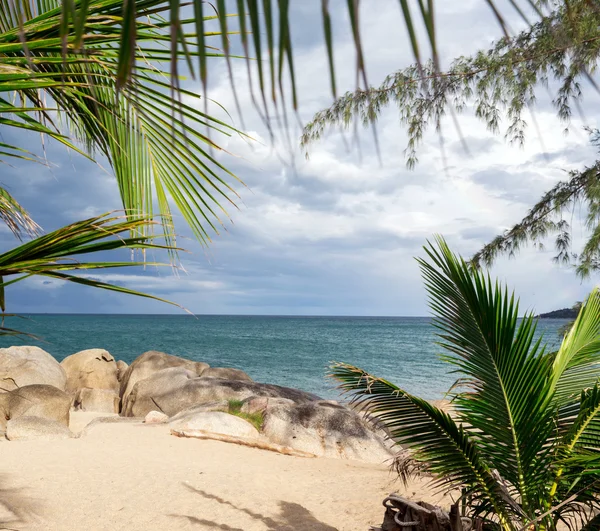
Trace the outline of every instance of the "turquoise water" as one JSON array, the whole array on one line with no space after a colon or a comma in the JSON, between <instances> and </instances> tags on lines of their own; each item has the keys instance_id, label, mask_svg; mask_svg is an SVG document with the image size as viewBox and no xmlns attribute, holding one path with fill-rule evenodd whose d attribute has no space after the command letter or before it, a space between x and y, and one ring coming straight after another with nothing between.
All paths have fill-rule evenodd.
<instances>
[{"instance_id":1,"label":"turquoise water","mask_svg":"<svg viewBox=\"0 0 600 531\"><path fill-rule=\"evenodd\" d=\"M456 378L437 357L441 350L435 343L435 331L428 318L220 316L88 315L29 315L27 320L8 318L5 325L35 334L44 341L20 340L6 336L0 337L0 348L16 344L36 344L59 359L86 348L105 348L116 358L129 362L146 350L158 350L218 366L236 367L245 370L254 380L299 388L331 399L339 396L331 381L325 377L328 362L336 360L353 364L391 381L411 392L429 399L441 398ZM558 343L557 330L567 321L561 320L541 320L537 329L553 346Z\"/></svg>"}]
</instances>

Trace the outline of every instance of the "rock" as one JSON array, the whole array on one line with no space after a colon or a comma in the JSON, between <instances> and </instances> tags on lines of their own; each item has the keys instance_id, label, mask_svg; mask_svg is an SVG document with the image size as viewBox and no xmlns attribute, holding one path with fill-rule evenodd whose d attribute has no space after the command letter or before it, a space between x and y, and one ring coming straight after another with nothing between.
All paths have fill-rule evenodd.
<instances>
[{"instance_id":1,"label":"rock","mask_svg":"<svg viewBox=\"0 0 600 531\"><path fill-rule=\"evenodd\" d=\"M120 391L121 399L124 401L128 396L137 382L141 381L164 369L175 367L184 368L198 376L202 374L210 366L205 363L188 360L157 351L148 351L136 358L125 372L121 380Z\"/></svg>"},{"instance_id":2,"label":"rock","mask_svg":"<svg viewBox=\"0 0 600 531\"><path fill-rule=\"evenodd\" d=\"M68 428L61 423L45 418L34 416L22 416L8 421L6 427L6 437L9 441L34 439L41 440L69 439L72 435Z\"/></svg>"},{"instance_id":3,"label":"rock","mask_svg":"<svg viewBox=\"0 0 600 531\"><path fill-rule=\"evenodd\" d=\"M263 433L271 442L320 456L337 458L352 459L376 463L383 463L391 458L392 454L383 441L357 413L338 404L333 404L327 401L315 401L317 402L290 405L286 404L276 405L266 408L262 429Z\"/></svg>"},{"instance_id":4,"label":"rock","mask_svg":"<svg viewBox=\"0 0 600 531\"><path fill-rule=\"evenodd\" d=\"M216 401L243 400L252 396L259 396L287 398L297 403L302 403L320 399L315 395L294 389L267 384L245 381L198 377L189 371L182 368L165 369L156 373L151 377L138 382L130 393L122 403L121 414L125 416L133 416L142 417L152 410L158 410L171 417L181 411L192 406L203 405Z\"/></svg>"},{"instance_id":5,"label":"rock","mask_svg":"<svg viewBox=\"0 0 600 531\"><path fill-rule=\"evenodd\" d=\"M69 426L71 399L65 392L53 386L36 384L22 387L0 395L0 430L5 431L7 420L13 420L25 416L33 416L57 422L67 427Z\"/></svg>"},{"instance_id":6,"label":"rock","mask_svg":"<svg viewBox=\"0 0 600 531\"><path fill-rule=\"evenodd\" d=\"M202 372L202 377L205 378L209 377L212 378L219 378L229 380L254 381L245 372L239 369L232 368L210 367Z\"/></svg>"},{"instance_id":7,"label":"rock","mask_svg":"<svg viewBox=\"0 0 600 531\"><path fill-rule=\"evenodd\" d=\"M191 413L175 421L171 421L169 426L185 437L186 432L203 431L203 432L247 438L259 438L259 433L254 426L245 420L236 416L222 412L199 412Z\"/></svg>"},{"instance_id":8,"label":"rock","mask_svg":"<svg viewBox=\"0 0 600 531\"><path fill-rule=\"evenodd\" d=\"M105 350L101 349L88 349L69 356L64 359L61 364L67 375L66 392L74 396L84 389L112 390L113 394L118 394L119 390L119 384L117 376L118 370L116 362L113 356Z\"/></svg>"},{"instance_id":9,"label":"rock","mask_svg":"<svg viewBox=\"0 0 600 531\"><path fill-rule=\"evenodd\" d=\"M296 403L292 400L284 398L260 397L253 396L243 401L240 411L249 414L259 413L264 414L268 408L277 405L283 405L292 406Z\"/></svg>"},{"instance_id":10,"label":"rock","mask_svg":"<svg viewBox=\"0 0 600 531\"><path fill-rule=\"evenodd\" d=\"M85 388L80 390L75 399L74 404L75 408L85 411L89 411L107 413L119 413L120 399L118 395L113 390L107 389L95 389Z\"/></svg>"},{"instance_id":11,"label":"rock","mask_svg":"<svg viewBox=\"0 0 600 531\"><path fill-rule=\"evenodd\" d=\"M149 424L155 424L164 423L169 421L169 417L163 413L156 411L151 411L146 415L144 419L144 423Z\"/></svg>"},{"instance_id":12,"label":"rock","mask_svg":"<svg viewBox=\"0 0 600 531\"><path fill-rule=\"evenodd\" d=\"M229 405L228 401L216 401L200 405L192 406L184 409L170 418L170 421L178 420L182 418L187 417L196 413L207 412L214 412L216 411L228 413L229 411Z\"/></svg>"},{"instance_id":13,"label":"rock","mask_svg":"<svg viewBox=\"0 0 600 531\"><path fill-rule=\"evenodd\" d=\"M0 349L0 392L4 392L28 385L37 384L51 385L61 390L65 390L66 382L66 373L59 363L48 353L40 348L33 346L14 346Z\"/></svg>"},{"instance_id":14,"label":"rock","mask_svg":"<svg viewBox=\"0 0 600 531\"><path fill-rule=\"evenodd\" d=\"M129 366L127 363L121 360L117 360L119 361L116 361L117 369L117 378L119 382L121 382Z\"/></svg>"}]
</instances>

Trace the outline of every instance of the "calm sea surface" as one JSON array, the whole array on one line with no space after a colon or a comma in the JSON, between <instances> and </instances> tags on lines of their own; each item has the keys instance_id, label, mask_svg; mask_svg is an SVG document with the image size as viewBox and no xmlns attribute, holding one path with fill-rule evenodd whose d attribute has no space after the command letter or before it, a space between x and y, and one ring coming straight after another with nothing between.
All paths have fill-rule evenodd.
<instances>
[{"instance_id":1,"label":"calm sea surface","mask_svg":"<svg viewBox=\"0 0 600 531\"><path fill-rule=\"evenodd\" d=\"M456 378L438 358L441 348L435 344L435 331L428 318L376 317L303 317L225 316L86 315L29 315L27 320L11 318L4 325L35 334L44 341L0 337L0 348L16 344L36 344L60 360L69 355L87 348L105 348L116 358L129 362L146 350L157 350L218 366L236 367L245 370L254 380L299 388L332 399L339 395L325 375L329 361L341 361L353 364L395 383L409 391L429 399L441 398ZM567 320L541 320L537 330L552 347L558 344L558 330Z\"/></svg>"}]
</instances>

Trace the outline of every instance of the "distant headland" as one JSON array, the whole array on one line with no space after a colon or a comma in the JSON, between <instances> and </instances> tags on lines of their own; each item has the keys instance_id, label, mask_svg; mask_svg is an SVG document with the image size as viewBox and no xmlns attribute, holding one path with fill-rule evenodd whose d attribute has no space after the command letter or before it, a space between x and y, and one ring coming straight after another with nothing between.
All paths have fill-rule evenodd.
<instances>
[{"instance_id":1,"label":"distant headland","mask_svg":"<svg viewBox=\"0 0 600 531\"><path fill-rule=\"evenodd\" d=\"M578 309L572 308L564 308L549 312L540 314L536 317L543 319L575 319L578 314Z\"/></svg>"}]
</instances>

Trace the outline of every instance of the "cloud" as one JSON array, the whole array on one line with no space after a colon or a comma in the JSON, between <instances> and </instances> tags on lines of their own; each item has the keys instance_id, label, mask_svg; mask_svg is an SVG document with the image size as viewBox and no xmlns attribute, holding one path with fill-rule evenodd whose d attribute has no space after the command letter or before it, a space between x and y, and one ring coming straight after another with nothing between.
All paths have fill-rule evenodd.
<instances>
[{"instance_id":1,"label":"cloud","mask_svg":"<svg viewBox=\"0 0 600 531\"><path fill-rule=\"evenodd\" d=\"M224 145L232 155L218 154L219 160L243 180L247 187L237 187L242 199L208 249L200 248L179 216L176 220L180 243L191 252L181 254L184 271L175 276L169 268L127 269L89 273L91 277L171 299L197 313L320 314L355 315L426 315L426 300L415 256L423 256L422 246L433 233L443 234L455 250L469 257L491 238L519 220L544 191L565 176L563 168L574 169L595 156L584 135L565 137L547 101L535 116L543 134L540 140L532 128L523 150L491 135L478 120L466 114L459 119L470 151L466 155L451 120L443 122L446 158L442 157L436 132L426 133L415 171L406 170L404 152L407 138L392 104L377 124L379 156L370 130L331 134L311 147L308 161L297 145L300 132L292 112L288 114L290 129L284 132L282 123L273 122L274 144L252 105L243 61L233 65L246 131L257 143L233 135ZM3 170L2 179L47 230L86 217L121 207L115 180L100 167L54 144L46 149L53 168L21 164ZM58 282L32 279L8 288L8 305L13 311L114 312L168 312L180 310L155 302ZM525 306L543 310L580 300L591 283L581 284L571 271L553 266L550 252L539 253L526 248L516 260L501 260L494 271L522 293ZM293 2L295 62L300 100L299 116L304 122L332 101L323 42L314 38L314 17L319 16L317 3ZM364 11L361 21L370 82L377 85L388 74L412 62L396 0L388 0ZM457 55L469 53L502 33L482 1L471 0L464 2L440 2L438 15L444 65ZM355 88L353 35L335 26L336 56L339 92ZM212 62L210 95L234 114L235 124L241 128L223 61ZM12 235L0 230L0 245L5 249L15 244ZM331 7L343 13L345 3L340 0ZM187 88L198 91L198 83L188 82ZM575 131L583 123L574 121Z\"/></svg>"}]
</instances>

